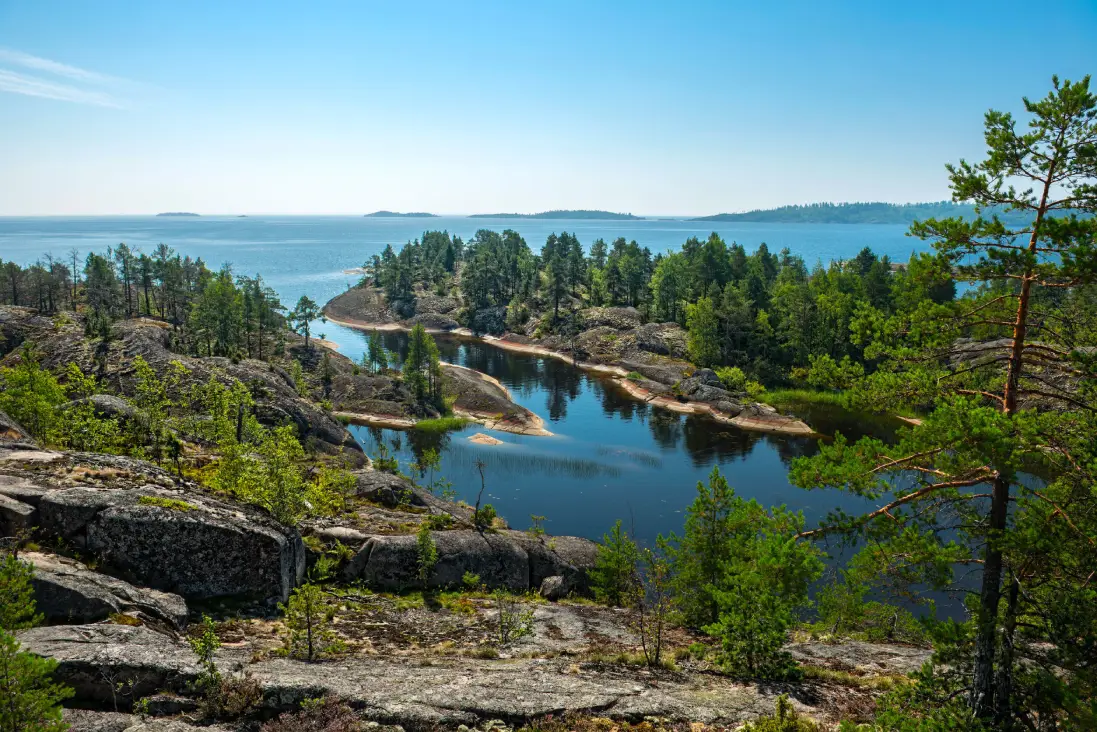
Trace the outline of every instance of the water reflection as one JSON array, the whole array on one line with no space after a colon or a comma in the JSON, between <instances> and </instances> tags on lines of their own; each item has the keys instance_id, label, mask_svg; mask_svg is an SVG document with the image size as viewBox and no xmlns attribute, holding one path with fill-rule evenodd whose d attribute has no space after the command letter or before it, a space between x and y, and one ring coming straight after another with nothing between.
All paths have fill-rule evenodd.
<instances>
[{"instance_id":1,"label":"water reflection","mask_svg":"<svg viewBox=\"0 0 1097 732\"><path fill-rule=\"evenodd\" d=\"M503 445L481 445L467 439L484 428L476 424L448 434L394 431L362 427L353 431L368 453L375 455L379 444L385 444L407 473L427 448L442 454L442 471L460 497L474 502L480 482L476 461L486 464L487 495L514 528L525 528L529 514L549 516L548 530L597 538L618 518L628 518L642 541L652 541L657 534L681 530L685 509L694 497L696 483L718 465L739 493L768 505L781 503L803 511L808 522L813 524L833 509L858 510L862 501L857 497L826 492L802 491L787 482L788 465L794 458L817 451L817 439L743 431L699 416L679 414L636 401L612 381L579 370L560 360L510 352L467 338L444 336L436 338L443 360L482 371L504 383L518 403L545 418L554 437L532 437L493 432ZM823 432L841 429L855 438L865 430L859 420L808 405L801 414ZM399 364L407 351L407 336L402 331L381 332L381 342ZM367 334L356 331L354 344L344 343L344 353L353 356L363 351Z\"/></svg>"}]
</instances>

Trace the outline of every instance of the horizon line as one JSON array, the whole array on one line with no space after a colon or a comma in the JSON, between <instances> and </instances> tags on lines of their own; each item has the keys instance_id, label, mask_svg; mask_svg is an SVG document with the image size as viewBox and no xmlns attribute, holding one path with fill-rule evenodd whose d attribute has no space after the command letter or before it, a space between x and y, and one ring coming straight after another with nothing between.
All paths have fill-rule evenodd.
<instances>
[{"instance_id":1,"label":"horizon line","mask_svg":"<svg viewBox=\"0 0 1097 732\"><path fill-rule=\"evenodd\" d=\"M467 213L415 211L428 215L420 217L401 215L406 212L380 208L376 211L389 211L401 218L460 218L501 216L505 217L520 216L532 216L555 211L604 211L615 215L634 216L640 219L667 219L682 220L723 215L733 215L776 210L784 208L825 204L835 205L878 204L901 206L933 204L952 204L957 202L946 199L898 202L890 201L814 201L806 203L783 204L766 208L721 211L716 213L688 214L640 214L614 211L607 209L546 209L530 212L508 212L496 211L484 213ZM153 213L56 213L16 214L0 213L0 218L65 218L132 217L187 218L198 217L221 217L232 218L261 216L369 217L373 212L268 212L258 211L205 213L188 211L160 211ZM166 213L194 214L179 216L163 216Z\"/></svg>"}]
</instances>

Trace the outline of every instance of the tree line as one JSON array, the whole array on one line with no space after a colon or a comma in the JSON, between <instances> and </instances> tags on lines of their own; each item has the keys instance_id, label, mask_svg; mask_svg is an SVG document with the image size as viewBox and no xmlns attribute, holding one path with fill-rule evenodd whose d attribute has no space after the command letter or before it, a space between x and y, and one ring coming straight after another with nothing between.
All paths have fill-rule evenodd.
<instances>
[{"instance_id":1,"label":"tree line","mask_svg":"<svg viewBox=\"0 0 1097 732\"><path fill-rule=\"evenodd\" d=\"M428 231L396 252L391 245L366 263L366 281L384 289L389 301L400 308L417 293L459 294L463 307L456 314L465 326L473 326L476 313L486 308L505 308L505 321L509 330L526 330L531 317L538 319L536 331L543 334L571 326L571 315L586 307L607 306L635 307L649 321L677 323L688 330L688 356L696 365L710 367L733 366L767 385L784 385L802 378L817 357L865 364L864 351L850 326L868 310L886 315L915 308L922 302L949 303L957 297L951 272L929 253L916 254L901 267L865 248L850 260L809 267L803 258L785 249L775 254L763 243L752 253L714 233L704 240L691 236L680 250L657 254L621 237L610 243L598 238L586 252L576 236L567 232L551 234L537 254L517 232L480 230L466 243L447 232Z\"/></svg>"},{"instance_id":2,"label":"tree line","mask_svg":"<svg viewBox=\"0 0 1097 732\"><path fill-rule=\"evenodd\" d=\"M101 253L89 253L81 260L75 248L64 260L47 255L25 268L12 261L0 261L0 304L30 307L48 314L86 309L88 332L108 335L110 323L126 318L152 317L173 325L173 349L195 355L241 357L264 359L284 349L284 329L288 324L304 335L308 346L310 323L320 317L319 306L304 296L290 312L260 276L236 276L228 264L213 272L202 259L181 255L162 243L149 255L122 243Z\"/></svg>"}]
</instances>

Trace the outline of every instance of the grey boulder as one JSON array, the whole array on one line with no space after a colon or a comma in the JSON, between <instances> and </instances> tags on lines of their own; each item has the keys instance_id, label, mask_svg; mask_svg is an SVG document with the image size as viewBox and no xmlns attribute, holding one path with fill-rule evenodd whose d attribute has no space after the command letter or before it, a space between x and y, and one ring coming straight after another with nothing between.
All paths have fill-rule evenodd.
<instances>
[{"instance_id":1,"label":"grey boulder","mask_svg":"<svg viewBox=\"0 0 1097 732\"><path fill-rule=\"evenodd\" d=\"M38 553L24 553L19 556L35 567L32 582L37 609L49 624L81 624L104 620L113 614L138 612L165 623L177 631L186 627L188 611L185 602L177 595L156 590L137 588L122 580L94 572L82 564L70 559Z\"/></svg>"},{"instance_id":2,"label":"grey boulder","mask_svg":"<svg viewBox=\"0 0 1097 732\"><path fill-rule=\"evenodd\" d=\"M100 558L120 575L142 585L196 599L232 596L284 601L303 576L305 551L298 531L284 527L257 509L227 504L190 492L167 491L150 487L134 490L79 487L47 491L41 498L37 509L39 530L46 538L63 540Z\"/></svg>"},{"instance_id":3,"label":"grey boulder","mask_svg":"<svg viewBox=\"0 0 1097 732\"><path fill-rule=\"evenodd\" d=\"M553 601L562 599L566 597L569 591L568 585L564 577L558 575L547 577L541 584L539 594L546 599Z\"/></svg>"},{"instance_id":4,"label":"grey boulder","mask_svg":"<svg viewBox=\"0 0 1097 732\"><path fill-rule=\"evenodd\" d=\"M479 575L481 582L488 587L524 591L529 588L529 556L523 549L499 535L474 531L442 531L431 533L439 558L425 583L418 576L419 555L416 535L376 536L369 539L348 565L346 573L350 579L361 579L370 587L386 590L398 590L414 588L443 588L460 586L466 573Z\"/></svg>"},{"instance_id":5,"label":"grey boulder","mask_svg":"<svg viewBox=\"0 0 1097 732\"><path fill-rule=\"evenodd\" d=\"M19 632L17 638L25 652L58 660L53 679L73 688L75 702L112 707L118 700L118 689L125 689L125 703L159 691L183 692L197 678L199 671L194 654L186 644L148 627L107 624L67 626L44 626Z\"/></svg>"}]
</instances>

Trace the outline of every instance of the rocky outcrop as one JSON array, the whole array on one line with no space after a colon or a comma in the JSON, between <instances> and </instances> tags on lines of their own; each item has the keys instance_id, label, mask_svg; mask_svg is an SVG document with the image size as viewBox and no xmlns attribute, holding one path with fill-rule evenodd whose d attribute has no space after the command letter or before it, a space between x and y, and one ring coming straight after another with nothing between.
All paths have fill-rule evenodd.
<instances>
[{"instance_id":1,"label":"rocky outcrop","mask_svg":"<svg viewBox=\"0 0 1097 732\"><path fill-rule=\"evenodd\" d=\"M100 559L103 567L135 584L196 599L230 596L284 601L304 572L304 548L298 531L284 527L255 507L225 503L206 495L195 485L143 461L115 456L39 451L0 450L0 495L31 509L22 520L35 527L43 543L59 542Z\"/></svg>"},{"instance_id":2,"label":"rocky outcrop","mask_svg":"<svg viewBox=\"0 0 1097 732\"><path fill-rule=\"evenodd\" d=\"M563 577L570 591L584 593L589 590L589 573L597 554L596 544L577 537L553 537L545 540L514 531L493 532L469 530L432 531L432 537L438 553L438 560L426 581L419 579L419 554L416 535L372 536L364 543L345 569L347 580L360 580L373 589L393 591L424 588L440 589L461 587L465 573L479 576L482 584L492 589L500 588L518 592L537 591L549 576Z\"/></svg>"},{"instance_id":3,"label":"rocky outcrop","mask_svg":"<svg viewBox=\"0 0 1097 732\"><path fill-rule=\"evenodd\" d=\"M345 572L347 580L361 580L370 588L392 591L421 588L439 589L460 587L466 573L479 575L482 583L491 588L500 588L521 592L529 589L529 556L523 549L499 535L474 531L442 531L431 533L438 553L438 560L426 581L418 579L419 554L416 535L370 537L348 565Z\"/></svg>"},{"instance_id":4,"label":"rocky outcrop","mask_svg":"<svg viewBox=\"0 0 1097 732\"><path fill-rule=\"evenodd\" d=\"M211 378L236 379L247 386L255 402L255 414L260 421L271 426L294 423L303 441L325 453L343 452L350 459L365 462L360 446L336 418L299 394L293 381L284 370L264 361L245 359L236 361L225 358L195 358L173 351L173 331L167 323L141 318L114 323L109 341L86 337L80 315L73 320L55 321L23 308L0 306L0 339L7 343L33 342L41 356L43 366L59 374L72 362L123 396L133 396L135 389L134 359L140 355L158 373L166 375L172 362L177 362L186 368L180 390L208 382ZM20 356L10 347L0 351L0 363L10 362ZM336 356L346 371L351 371L354 365L342 356ZM103 409L112 409L112 398L101 400Z\"/></svg>"},{"instance_id":5,"label":"rocky outcrop","mask_svg":"<svg viewBox=\"0 0 1097 732\"><path fill-rule=\"evenodd\" d=\"M54 678L73 689L77 706L95 705L114 710L120 688L125 695L122 705L158 691L185 692L197 676L199 671L194 654L185 643L148 627L110 624L46 626L20 632L17 637L25 651L58 660Z\"/></svg>"},{"instance_id":6,"label":"rocky outcrop","mask_svg":"<svg viewBox=\"0 0 1097 732\"><path fill-rule=\"evenodd\" d=\"M37 610L49 624L82 624L103 620L115 614L132 613L145 616L164 623L177 631L186 627L188 611L185 602L177 595L150 589L138 588L122 580L94 572L75 560L34 552L20 553L20 558L34 566L32 582Z\"/></svg>"},{"instance_id":7,"label":"rocky outcrop","mask_svg":"<svg viewBox=\"0 0 1097 732\"><path fill-rule=\"evenodd\" d=\"M263 708L272 712L296 710L305 699L335 695L359 711L365 719L417 729L447 728L496 718L520 723L550 714L592 713L611 718L639 721L648 716L732 725L772 712L776 695L791 691L794 705L801 711L816 711L796 697L811 700L811 695L788 685L766 689L739 684L712 674L688 674L622 667L609 670L598 664L542 659L477 660L465 658L432 658L427 664L408 660L358 656L311 664L277 657L246 664L250 675L263 688ZM40 627L18 634L26 651L58 659L57 679L75 688L75 704L110 709L114 701L111 684L133 680L132 699L157 691L182 691L198 672L193 655L185 645L145 628L109 625ZM251 660L223 647L217 660L223 669Z\"/></svg>"}]
</instances>

